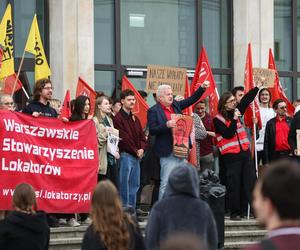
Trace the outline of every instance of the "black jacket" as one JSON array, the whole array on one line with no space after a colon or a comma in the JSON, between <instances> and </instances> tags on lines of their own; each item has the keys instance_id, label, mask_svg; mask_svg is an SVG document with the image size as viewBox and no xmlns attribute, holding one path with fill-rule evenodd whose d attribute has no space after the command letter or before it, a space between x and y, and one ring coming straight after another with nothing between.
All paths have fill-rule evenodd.
<instances>
[{"instance_id":1,"label":"black jacket","mask_svg":"<svg viewBox=\"0 0 300 250\"><path fill-rule=\"evenodd\" d=\"M81 249L84 250L105 250L107 249L104 245L99 235L94 229L93 224L91 224L87 229L84 236ZM130 236L130 250L145 250L145 248L142 236L139 229L138 225L132 225L129 221L128 224L128 228Z\"/></svg>"},{"instance_id":2,"label":"black jacket","mask_svg":"<svg viewBox=\"0 0 300 250\"><path fill-rule=\"evenodd\" d=\"M42 103L38 101L33 101L27 105L22 111L24 113L32 115L33 112L40 112L42 116L49 117L56 117L58 116L56 110L50 106L49 101L46 106Z\"/></svg>"},{"instance_id":3,"label":"black jacket","mask_svg":"<svg viewBox=\"0 0 300 250\"><path fill-rule=\"evenodd\" d=\"M47 222L45 213L27 214L21 212L13 211L8 217L0 221L0 249L7 250L48 250L49 244L49 240L50 230Z\"/></svg>"},{"instance_id":4,"label":"black jacket","mask_svg":"<svg viewBox=\"0 0 300 250\"><path fill-rule=\"evenodd\" d=\"M182 165L177 167L171 172L163 199L156 203L151 210L146 230L146 246L148 250L152 250L157 248L161 242L174 233L181 233L181 232L194 234L200 237L206 249L217 249L217 233L215 221L209 206L199 198L199 178L196 169L188 165Z\"/></svg>"},{"instance_id":5,"label":"black jacket","mask_svg":"<svg viewBox=\"0 0 300 250\"><path fill-rule=\"evenodd\" d=\"M276 139L276 121L277 117L274 117L267 122L265 131L264 144L263 154L264 154L263 160L263 164L265 164L269 163L273 160L276 159L275 147ZM288 117L286 117L286 120L289 126L291 125L292 118Z\"/></svg>"},{"instance_id":6,"label":"black jacket","mask_svg":"<svg viewBox=\"0 0 300 250\"><path fill-rule=\"evenodd\" d=\"M168 157L172 153L173 149L173 139L172 130L166 126L167 118L162 108L160 103L157 103L149 109L147 114L149 131L151 135L156 136L154 147L154 152L157 157ZM174 100L172 104L173 109L175 114L182 114L182 110L190 106L198 101L205 91L202 87L199 87L195 93L191 96L181 101Z\"/></svg>"},{"instance_id":7,"label":"black jacket","mask_svg":"<svg viewBox=\"0 0 300 250\"><path fill-rule=\"evenodd\" d=\"M294 116L294 117L291 122L290 130L289 134L288 139L289 144L294 155L294 150L297 149L297 135L296 130L299 129L300 129L300 112L298 111Z\"/></svg>"}]
</instances>

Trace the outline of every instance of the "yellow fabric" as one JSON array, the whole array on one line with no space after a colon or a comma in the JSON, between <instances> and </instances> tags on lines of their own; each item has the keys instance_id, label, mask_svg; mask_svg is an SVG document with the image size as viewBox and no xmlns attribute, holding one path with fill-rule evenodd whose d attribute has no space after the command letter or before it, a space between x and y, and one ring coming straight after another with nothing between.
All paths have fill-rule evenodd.
<instances>
[{"instance_id":1,"label":"yellow fabric","mask_svg":"<svg viewBox=\"0 0 300 250\"><path fill-rule=\"evenodd\" d=\"M13 28L11 12L11 6L9 3L8 5L5 12L0 24L0 45L2 46L3 50L3 56L2 65L0 73L0 79L3 79L10 75L14 74L14 66L13 45Z\"/></svg>"},{"instance_id":2,"label":"yellow fabric","mask_svg":"<svg viewBox=\"0 0 300 250\"><path fill-rule=\"evenodd\" d=\"M47 61L43 46L39 30L38 25L36 14L35 14L30 30L26 44L25 48L25 52L26 51L35 55L35 81L36 81L42 78L47 78L51 75L51 71L47 62Z\"/></svg>"}]
</instances>

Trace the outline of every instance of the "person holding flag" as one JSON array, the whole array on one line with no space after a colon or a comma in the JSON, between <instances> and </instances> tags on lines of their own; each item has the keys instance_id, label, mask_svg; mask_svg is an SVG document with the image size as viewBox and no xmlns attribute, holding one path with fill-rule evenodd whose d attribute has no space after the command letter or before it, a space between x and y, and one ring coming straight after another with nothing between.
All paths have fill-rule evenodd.
<instances>
[{"instance_id":1,"label":"person holding flag","mask_svg":"<svg viewBox=\"0 0 300 250\"><path fill-rule=\"evenodd\" d=\"M216 136L218 148L222 157L222 161L226 170L226 185L228 196L230 215L231 220L241 220L241 203L242 189L244 189L247 197L246 198L251 205L252 196L252 192L256 178L255 171L249 148L250 145L244 125L241 123L240 118L245 112L247 108L256 96L262 83L257 83L256 87L251 90L241 99L239 104L237 104L236 99L231 92L226 92L221 95L218 105L218 112L219 112L213 120Z\"/></svg>"}]
</instances>

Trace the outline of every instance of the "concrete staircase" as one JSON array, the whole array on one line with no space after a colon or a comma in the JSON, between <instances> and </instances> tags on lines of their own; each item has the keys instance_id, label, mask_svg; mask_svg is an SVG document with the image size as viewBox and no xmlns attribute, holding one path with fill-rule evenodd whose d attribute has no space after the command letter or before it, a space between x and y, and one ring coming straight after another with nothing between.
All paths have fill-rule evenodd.
<instances>
[{"instance_id":1,"label":"concrete staircase","mask_svg":"<svg viewBox=\"0 0 300 250\"><path fill-rule=\"evenodd\" d=\"M225 220L225 244L224 249L227 250L239 249L246 245L256 242L260 240L265 236L266 232L265 230L260 229L256 221L254 220L249 220L235 221ZM81 249L81 244L84 233L88 226L81 226L79 227L67 227L51 228L50 246L49 250L77 250ZM148 220L144 220L146 221L140 222L140 226L143 234Z\"/></svg>"}]
</instances>

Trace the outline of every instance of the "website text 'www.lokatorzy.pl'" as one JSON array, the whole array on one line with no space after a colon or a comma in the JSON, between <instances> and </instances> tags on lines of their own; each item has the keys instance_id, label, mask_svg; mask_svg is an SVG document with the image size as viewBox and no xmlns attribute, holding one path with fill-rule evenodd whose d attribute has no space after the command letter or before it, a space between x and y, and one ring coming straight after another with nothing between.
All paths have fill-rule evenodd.
<instances>
[{"instance_id":1,"label":"website text 'www.lokatorzy.pl'","mask_svg":"<svg viewBox=\"0 0 300 250\"><path fill-rule=\"evenodd\" d=\"M35 191L36 197L37 198L53 200L71 200L79 202L83 202L90 201L91 199L91 192L85 193L73 193L60 191L38 190L39 191ZM15 189L4 189L3 187L2 192L3 196L13 196L14 190Z\"/></svg>"}]
</instances>

